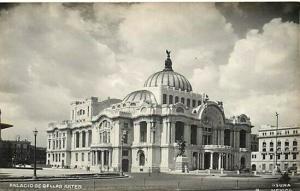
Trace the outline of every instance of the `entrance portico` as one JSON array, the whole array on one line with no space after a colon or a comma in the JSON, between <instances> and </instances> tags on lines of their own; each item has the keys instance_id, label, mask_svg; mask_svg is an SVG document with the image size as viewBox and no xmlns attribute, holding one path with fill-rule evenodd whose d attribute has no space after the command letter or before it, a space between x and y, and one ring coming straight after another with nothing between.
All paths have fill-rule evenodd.
<instances>
[{"instance_id":1,"label":"entrance portico","mask_svg":"<svg viewBox=\"0 0 300 191\"><path fill-rule=\"evenodd\" d=\"M100 166L98 167L102 170L107 170L111 169L112 163L112 153L111 149L106 148L108 149L101 148L101 149L92 150L92 166Z\"/></svg>"},{"instance_id":2,"label":"entrance portico","mask_svg":"<svg viewBox=\"0 0 300 191\"><path fill-rule=\"evenodd\" d=\"M218 145L204 145L205 149L203 151L201 156L203 156L202 159L202 169L211 169L220 170L222 169L231 170L232 166L231 164L233 163L232 160L231 148L230 146ZM207 148L210 147L209 149Z\"/></svg>"}]
</instances>

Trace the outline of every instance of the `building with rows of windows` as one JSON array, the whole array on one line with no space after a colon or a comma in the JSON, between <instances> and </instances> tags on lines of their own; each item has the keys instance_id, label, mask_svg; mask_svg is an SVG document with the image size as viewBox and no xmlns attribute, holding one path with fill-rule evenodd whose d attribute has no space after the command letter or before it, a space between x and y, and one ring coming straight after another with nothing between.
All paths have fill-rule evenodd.
<instances>
[{"instance_id":1,"label":"building with rows of windows","mask_svg":"<svg viewBox=\"0 0 300 191\"><path fill-rule=\"evenodd\" d=\"M265 125L260 128L258 136L259 142L259 152L252 152L251 157L252 170L255 170L259 172L272 172L276 166L275 164L277 163L277 166L281 171L286 170L289 168L300 170L300 158L299 151L300 131L300 127L278 127L278 130L275 126ZM277 154L277 160L275 157ZM277 148L277 153L276 150L276 146Z\"/></svg>"},{"instance_id":2,"label":"building with rows of windows","mask_svg":"<svg viewBox=\"0 0 300 191\"><path fill-rule=\"evenodd\" d=\"M251 146L251 123L249 117L243 114L229 118L225 116L222 102L209 100L207 95L193 92L190 82L182 75L173 70L169 52L164 69L149 76L145 82L144 87L127 95L124 99L109 99L101 101L94 97L71 103L70 120L59 123L50 123L47 131L48 135L47 163L55 167L86 168L101 170L119 170L136 172L169 171L175 170L175 164L178 151L177 141L183 138L186 142L185 154L188 159L188 166L189 170L198 169L222 169L229 170L245 168L250 168Z\"/></svg>"}]
</instances>

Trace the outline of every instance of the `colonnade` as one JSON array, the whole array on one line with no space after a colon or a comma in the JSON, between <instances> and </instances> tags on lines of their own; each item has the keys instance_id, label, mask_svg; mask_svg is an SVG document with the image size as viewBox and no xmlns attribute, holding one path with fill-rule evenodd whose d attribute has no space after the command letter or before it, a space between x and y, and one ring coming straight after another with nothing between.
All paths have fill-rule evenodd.
<instances>
[{"instance_id":1,"label":"colonnade","mask_svg":"<svg viewBox=\"0 0 300 191\"><path fill-rule=\"evenodd\" d=\"M112 166L112 150L96 150L92 151L92 166L102 166L100 167L108 166Z\"/></svg>"},{"instance_id":2,"label":"colonnade","mask_svg":"<svg viewBox=\"0 0 300 191\"><path fill-rule=\"evenodd\" d=\"M207 151L205 152L194 152L192 158L193 156L193 160L195 160L195 156L197 161L193 161L193 165L192 163L194 169L214 169L219 170L223 169L230 170L233 168L234 164L234 159L233 154L224 152ZM215 158L217 158L213 156L217 156L218 157L216 161ZM207 154L210 157L206 157Z\"/></svg>"}]
</instances>

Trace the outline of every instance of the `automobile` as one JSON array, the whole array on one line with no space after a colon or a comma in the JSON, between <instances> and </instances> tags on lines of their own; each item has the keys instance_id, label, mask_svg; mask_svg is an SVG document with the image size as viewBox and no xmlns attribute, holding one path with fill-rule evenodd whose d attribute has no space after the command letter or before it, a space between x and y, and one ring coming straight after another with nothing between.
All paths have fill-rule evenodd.
<instances>
[{"instance_id":1,"label":"automobile","mask_svg":"<svg viewBox=\"0 0 300 191\"><path fill-rule=\"evenodd\" d=\"M291 167L289 167L287 171L290 173L295 172L293 173L297 173L297 167L295 166Z\"/></svg>"}]
</instances>

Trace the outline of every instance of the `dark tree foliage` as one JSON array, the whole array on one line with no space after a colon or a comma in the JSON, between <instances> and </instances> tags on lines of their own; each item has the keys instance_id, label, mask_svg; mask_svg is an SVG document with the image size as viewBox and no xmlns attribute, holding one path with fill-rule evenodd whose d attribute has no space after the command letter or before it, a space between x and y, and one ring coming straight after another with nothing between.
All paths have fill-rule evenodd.
<instances>
[{"instance_id":1,"label":"dark tree foliage","mask_svg":"<svg viewBox=\"0 0 300 191\"><path fill-rule=\"evenodd\" d=\"M177 142L177 143L179 147L178 150L179 148L179 152L177 156L184 156L186 144L186 140L185 142L184 139L181 135L181 137Z\"/></svg>"}]
</instances>

